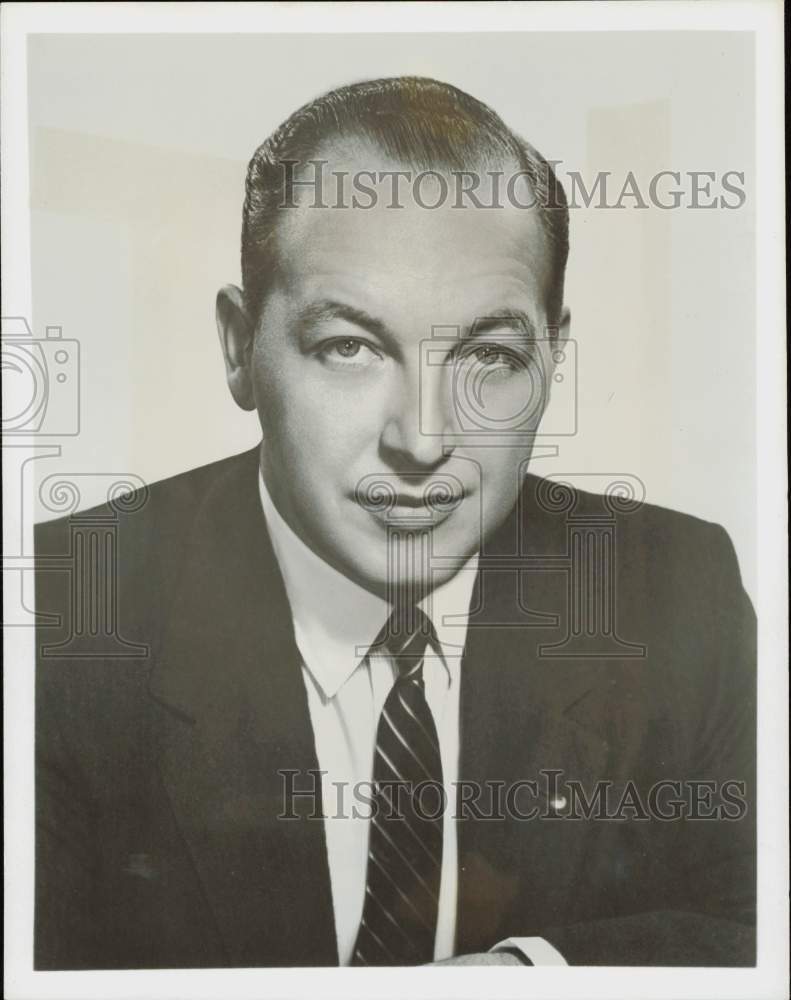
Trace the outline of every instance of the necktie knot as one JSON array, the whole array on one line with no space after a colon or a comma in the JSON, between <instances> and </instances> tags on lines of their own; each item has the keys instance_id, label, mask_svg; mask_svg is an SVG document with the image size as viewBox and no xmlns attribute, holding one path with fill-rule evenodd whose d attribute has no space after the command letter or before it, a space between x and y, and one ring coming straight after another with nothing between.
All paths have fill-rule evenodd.
<instances>
[{"instance_id":1,"label":"necktie knot","mask_svg":"<svg viewBox=\"0 0 791 1000\"><path fill-rule=\"evenodd\" d=\"M396 607L386 622L372 648L380 648L390 656L398 671L401 679L419 674L427 646L437 647L438 640L432 623L428 616L416 605Z\"/></svg>"}]
</instances>

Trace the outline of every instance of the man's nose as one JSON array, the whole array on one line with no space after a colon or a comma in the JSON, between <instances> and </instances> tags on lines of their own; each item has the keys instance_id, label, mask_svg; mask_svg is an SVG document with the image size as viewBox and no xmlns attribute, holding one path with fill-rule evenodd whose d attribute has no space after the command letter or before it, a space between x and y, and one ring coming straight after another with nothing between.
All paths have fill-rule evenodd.
<instances>
[{"instance_id":1,"label":"man's nose","mask_svg":"<svg viewBox=\"0 0 791 1000\"><path fill-rule=\"evenodd\" d=\"M452 452L454 445L454 424L447 375L442 366L418 368L406 373L394 389L393 396L381 437L381 448L389 462L399 471L422 469L429 470L441 464Z\"/></svg>"}]
</instances>

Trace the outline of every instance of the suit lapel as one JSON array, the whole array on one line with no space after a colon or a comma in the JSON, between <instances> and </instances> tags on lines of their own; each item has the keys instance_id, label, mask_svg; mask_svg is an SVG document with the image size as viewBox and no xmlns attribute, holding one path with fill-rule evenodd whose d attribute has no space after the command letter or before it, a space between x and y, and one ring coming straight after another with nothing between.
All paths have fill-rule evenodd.
<instances>
[{"instance_id":1,"label":"suit lapel","mask_svg":"<svg viewBox=\"0 0 791 1000\"><path fill-rule=\"evenodd\" d=\"M323 821L310 818L315 800L321 810L320 781L316 783L316 798L295 800L299 819L284 819L284 780L279 771L298 771L297 788L310 783L307 774L318 769L311 724L287 598L265 528L257 487L257 451L252 451L235 463L207 494L190 535L181 580L152 675L151 692L163 706L162 776L212 910L231 965L332 965L338 963Z\"/></svg>"}]
</instances>

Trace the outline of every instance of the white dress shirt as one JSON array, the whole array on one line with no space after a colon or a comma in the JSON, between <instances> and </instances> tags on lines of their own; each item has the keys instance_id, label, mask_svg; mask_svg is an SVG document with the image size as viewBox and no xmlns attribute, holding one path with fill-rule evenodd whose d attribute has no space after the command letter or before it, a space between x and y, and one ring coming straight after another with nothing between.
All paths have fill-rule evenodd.
<instances>
[{"instance_id":1,"label":"white dress shirt","mask_svg":"<svg viewBox=\"0 0 791 1000\"><path fill-rule=\"evenodd\" d=\"M366 653L392 611L390 604L350 580L321 559L294 533L276 509L260 474L260 495L267 526L289 600L306 691L319 769L322 773L322 804L339 960L342 966L350 963L364 906L370 818L370 788L379 715L398 673L393 662L383 653L366 660ZM477 552L454 576L418 603L433 623L443 655L426 655L423 667L425 695L437 728L446 796L441 877L434 961L454 955L458 877L455 811L459 756L459 698L461 657L465 641L470 600L478 567ZM496 946L521 946L523 939L511 939ZM520 950L533 959L527 947Z\"/></svg>"}]
</instances>

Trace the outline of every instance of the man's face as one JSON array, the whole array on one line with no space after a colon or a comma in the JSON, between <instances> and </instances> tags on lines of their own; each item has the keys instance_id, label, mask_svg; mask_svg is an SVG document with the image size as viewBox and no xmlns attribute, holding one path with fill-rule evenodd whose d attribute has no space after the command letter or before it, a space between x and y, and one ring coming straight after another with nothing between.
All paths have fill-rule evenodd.
<instances>
[{"instance_id":1,"label":"man's face","mask_svg":"<svg viewBox=\"0 0 791 1000\"><path fill-rule=\"evenodd\" d=\"M454 207L452 196L436 211L419 206L403 186L400 209L388 208L390 187L381 186L376 208L310 208L311 194L296 208L282 210L277 236L278 272L255 329L252 353L246 365L253 398L263 430L262 467L266 484L281 515L312 549L346 575L385 597L390 587L412 586L414 595L442 583L474 552L514 506L535 431L547 400L553 364L546 338L546 294L549 279L547 242L534 209ZM325 172L405 169L376 154L332 158ZM436 197L427 181L418 196L430 205Z\"/></svg>"}]
</instances>

